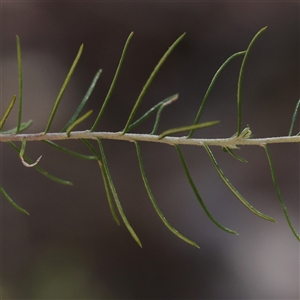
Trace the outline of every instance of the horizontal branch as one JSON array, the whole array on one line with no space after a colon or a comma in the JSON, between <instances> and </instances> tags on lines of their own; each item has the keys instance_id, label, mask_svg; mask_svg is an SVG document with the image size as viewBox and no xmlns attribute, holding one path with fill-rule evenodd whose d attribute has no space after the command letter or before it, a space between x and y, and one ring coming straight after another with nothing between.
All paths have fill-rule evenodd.
<instances>
[{"instance_id":1,"label":"horizontal branch","mask_svg":"<svg viewBox=\"0 0 300 300\"><path fill-rule=\"evenodd\" d=\"M205 144L211 146L216 146L233 148L239 145L250 145L263 146L267 144L282 143L300 143L300 136L288 136L264 138L246 138L236 137L212 139L189 139L185 136L181 137L165 137L160 140L158 135L144 134L135 134L131 133L123 134L120 132L101 132L79 131L73 131L68 138L67 133L51 133L43 134L45 133L29 134L0 134L0 142L17 141L22 141L22 139L29 141L40 141L47 140L51 141L60 140L83 139L94 139L101 138L99 139L119 140L132 142L137 141L151 142L175 145L175 144L203 146Z\"/></svg>"}]
</instances>

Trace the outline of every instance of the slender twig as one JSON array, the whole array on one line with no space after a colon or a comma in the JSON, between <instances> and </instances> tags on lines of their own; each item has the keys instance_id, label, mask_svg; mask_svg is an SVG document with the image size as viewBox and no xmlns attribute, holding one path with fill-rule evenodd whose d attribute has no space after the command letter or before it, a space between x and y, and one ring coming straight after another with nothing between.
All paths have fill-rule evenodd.
<instances>
[{"instance_id":1,"label":"slender twig","mask_svg":"<svg viewBox=\"0 0 300 300\"><path fill-rule=\"evenodd\" d=\"M264 138L244 138L236 137L212 139L188 139L184 136L180 137L170 137L170 136L160 139L159 135L143 134L136 134L132 133L122 134L122 132L92 132L88 131L74 131L70 133L70 137L68 137L66 133L49 133L45 134L41 133L29 134L0 134L0 142L17 141L22 141L23 138L27 141L42 141L47 140L52 141L59 140L82 139L91 139L95 140L99 138L101 139L120 140L132 142L136 141L153 142L173 145L177 144L184 145L191 145L202 146L205 144L209 146L231 147L244 145L263 146L267 144L284 143L300 143L300 136L296 135L292 136L270 137Z\"/></svg>"}]
</instances>

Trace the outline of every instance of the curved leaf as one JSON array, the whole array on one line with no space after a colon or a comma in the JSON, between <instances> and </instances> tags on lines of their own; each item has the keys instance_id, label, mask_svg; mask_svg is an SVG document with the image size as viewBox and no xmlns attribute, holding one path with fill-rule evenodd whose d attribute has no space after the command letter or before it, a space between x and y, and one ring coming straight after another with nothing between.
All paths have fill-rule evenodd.
<instances>
[{"instance_id":1,"label":"curved leaf","mask_svg":"<svg viewBox=\"0 0 300 300\"><path fill-rule=\"evenodd\" d=\"M225 231L229 233L238 235L239 234L235 231L225 227L215 220L205 205L192 179L185 161L182 153L178 145L175 145L177 151L179 155L181 162L183 166L188 180L193 190L195 195L206 214L213 223L220 228Z\"/></svg>"},{"instance_id":2,"label":"curved leaf","mask_svg":"<svg viewBox=\"0 0 300 300\"><path fill-rule=\"evenodd\" d=\"M243 52L238 52L229 57L221 66L217 71L214 76L209 86L201 103L200 107L198 111L195 119L193 125L196 125L198 122L201 116L205 106L206 102L215 83L217 79L221 72L228 63L234 58L241 55L244 55L246 51L241 51ZM188 138L191 138L194 132L192 129L188 135Z\"/></svg>"},{"instance_id":3,"label":"curved leaf","mask_svg":"<svg viewBox=\"0 0 300 300\"><path fill-rule=\"evenodd\" d=\"M229 147L225 147L224 146L223 151L228 153L234 157L236 159L242 162L246 162L248 161L234 153Z\"/></svg>"},{"instance_id":4,"label":"curved leaf","mask_svg":"<svg viewBox=\"0 0 300 300\"><path fill-rule=\"evenodd\" d=\"M219 166L213 155L213 154L208 146L204 143L203 145L205 148L215 167L219 175L223 181L236 197L251 211L258 216L264 219L272 222L276 222L275 219L264 214L263 214L257 210L249 203L246 200L234 187L230 182L228 178L225 175Z\"/></svg>"},{"instance_id":5,"label":"curved leaf","mask_svg":"<svg viewBox=\"0 0 300 300\"><path fill-rule=\"evenodd\" d=\"M120 226L120 222L115 211L114 204L113 206L113 201L111 195L111 191L107 175L104 168L103 164L100 159L100 157L97 152L89 141L82 139L82 140L94 155L95 155L94 158L96 158L101 171L102 176L104 183L104 185L108 201L111 212L112 215L118 226L119 224Z\"/></svg>"},{"instance_id":6,"label":"curved leaf","mask_svg":"<svg viewBox=\"0 0 300 300\"><path fill-rule=\"evenodd\" d=\"M281 195L278 184L277 179L275 173L273 162L268 148L267 145L264 145L264 149L265 149L267 155L271 173L273 182L275 187L276 193L277 195L283 210L288 223L290 228L297 239L300 243L300 237L299 235L294 228L291 221L287 211L287 209Z\"/></svg>"},{"instance_id":7,"label":"curved leaf","mask_svg":"<svg viewBox=\"0 0 300 300\"><path fill-rule=\"evenodd\" d=\"M129 126L128 131L128 132L140 124L144 121L158 109L159 109L163 106L167 105L174 101L178 99L178 94L175 94L161 101L155 105L150 109L141 117ZM156 130L159 119L159 115L156 119L156 121L153 129L151 133L152 134L154 134Z\"/></svg>"},{"instance_id":8,"label":"curved leaf","mask_svg":"<svg viewBox=\"0 0 300 300\"><path fill-rule=\"evenodd\" d=\"M158 206L158 205L154 197L147 179L144 168L142 160L140 148L137 141L135 141L137 155L141 173L143 181L149 197L154 208L156 212L160 218L169 230L178 237L188 243L197 248L200 248L197 244L183 235L174 228L167 220Z\"/></svg>"},{"instance_id":9,"label":"curved leaf","mask_svg":"<svg viewBox=\"0 0 300 300\"><path fill-rule=\"evenodd\" d=\"M33 166L42 174L48 178L54 181L64 185L74 185L71 182L64 180L58 178L50 174L37 165ZM11 147L19 153L20 153L21 150L19 149L18 148L15 144L11 142L7 142ZM32 164L34 161L30 159L27 155L24 155L24 158Z\"/></svg>"},{"instance_id":10,"label":"curved leaf","mask_svg":"<svg viewBox=\"0 0 300 300\"><path fill-rule=\"evenodd\" d=\"M62 147L55 143L51 141L46 141L42 141L53 147L61 151L71 155L82 159L91 160L95 160L98 159L94 156L90 156L78 153L70 150L66 148Z\"/></svg>"},{"instance_id":11,"label":"curved leaf","mask_svg":"<svg viewBox=\"0 0 300 300\"><path fill-rule=\"evenodd\" d=\"M115 211L115 209L112 197L111 196L112 192L110 187L108 177L102 162L99 159L98 162L101 172L103 180L106 193L110 209L112 215L117 225L120 225L120 222Z\"/></svg>"},{"instance_id":12,"label":"curved leaf","mask_svg":"<svg viewBox=\"0 0 300 300\"><path fill-rule=\"evenodd\" d=\"M254 43L260 34L268 28L266 27L264 27L254 36L249 45L244 56L241 66L239 74L238 82L237 95L237 103L238 117L237 136L239 136L240 135L242 126L241 127L242 121L242 111L241 107L242 103L242 82L245 66L246 61L248 57L250 51Z\"/></svg>"},{"instance_id":13,"label":"curved leaf","mask_svg":"<svg viewBox=\"0 0 300 300\"><path fill-rule=\"evenodd\" d=\"M13 201L3 188L4 187L0 186L0 190L1 192L11 205L21 212L26 214L29 215L29 214L26 210L22 208Z\"/></svg>"},{"instance_id":14,"label":"curved leaf","mask_svg":"<svg viewBox=\"0 0 300 300\"><path fill-rule=\"evenodd\" d=\"M142 246L142 245L138 237L127 219L120 202L114 185L108 167L103 147L100 139L96 139L98 140L99 148L101 153L104 170L106 174L109 185L115 201L117 207L123 221L128 230L134 239L138 244L141 248Z\"/></svg>"},{"instance_id":15,"label":"curved leaf","mask_svg":"<svg viewBox=\"0 0 300 300\"><path fill-rule=\"evenodd\" d=\"M152 82L161 67L168 57L172 52L179 42L182 40L185 35L185 33L184 33L173 43L165 53L156 66L150 75L138 97L134 106L132 110L125 126L125 127L122 132L123 134L127 133L129 128L141 102Z\"/></svg>"}]
</instances>

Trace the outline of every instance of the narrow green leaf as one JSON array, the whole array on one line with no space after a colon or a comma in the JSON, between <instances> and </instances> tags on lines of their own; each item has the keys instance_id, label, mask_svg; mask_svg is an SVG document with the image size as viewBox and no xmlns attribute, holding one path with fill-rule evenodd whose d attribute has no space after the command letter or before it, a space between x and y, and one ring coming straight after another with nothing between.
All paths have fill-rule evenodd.
<instances>
[{"instance_id":1,"label":"narrow green leaf","mask_svg":"<svg viewBox=\"0 0 300 300\"><path fill-rule=\"evenodd\" d=\"M199 129L212 126L219 123L219 121L212 121L208 122L202 123L199 124L186 126L175 128L170 129L163 132L159 135L158 139L162 139L167 136L171 134L182 132L186 131Z\"/></svg>"},{"instance_id":2,"label":"narrow green leaf","mask_svg":"<svg viewBox=\"0 0 300 300\"><path fill-rule=\"evenodd\" d=\"M276 193L281 205L284 212L285 216L290 228L297 239L300 243L300 237L293 226L287 211L287 209L283 200L280 192L279 187L275 173L275 171L272 159L268 148L267 145L264 145L264 149L265 149L267 155L271 173L273 182L275 187Z\"/></svg>"},{"instance_id":3,"label":"narrow green leaf","mask_svg":"<svg viewBox=\"0 0 300 300\"><path fill-rule=\"evenodd\" d=\"M99 155L90 142L86 139L81 139L86 145L94 155L97 159L99 161L101 161L101 159Z\"/></svg>"},{"instance_id":4,"label":"narrow green leaf","mask_svg":"<svg viewBox=\"0 0 300 300\"><path fill-rule=\"evenodd\" d=\"M225 147L224 146L223 151L228 153L238 160L242 162L246 162L248 161L244 159L233 152L232 149L229 148L229 147Z\"/></svg>"},{"instance_id":5,"label":"narrow green leaf","mask_svg":"<svg viewBox=\"0 0 300 300\"><path fill-rule=\"evenodd\" d=\"M178 153L182 164L186 174L186 176L191 186L198 201L208 217L214 224L223 230L229 233L238 235L239 234L235 231L225 227L215 220L205 205L193 181L190 174L186 163L182 153L178 145L175 145L176 149Z\"/></svg>"},{"instance_id":6,"label":"narrow green leaf","mask_svg":"<svg viewBox=\"0 0 300 300\"><path fill-rule=\"evenodd\" d=\"M167 228L174 234L181 239L188 243L197 248L200 248L195 242L189 239L176 230L167 220L158 206L158 205L154 197L152 192L147 178L145 172L142 160L140 148L137 141L135 141L136 148L138 160L142 177L144 182L145 187L152 204L156 212Z\"/></svg>"},{"instance_id":7,"label":"narrow green leaf","mask_svg":"<svg viewBox=\"0 0 300 300\"><path fill-rule=\"evenodd\" d=\"M131 32L127 39L123 49L119 63L117 69L110 87L105 99L103 103L99 113L92 127L91 127L90 131L94 131L101 118L110 99L116 83L124 60L125 56L129 43L132 38L134 33L132 32Z\"/></svg>"},{"instance_id":8,"label":"narrow green leaf","mask_svg":"<svg viewBox=\"0 0 300 300\"><path fill-rule=\"evenodd\" d=\"M55 143L51 141L46 141L48 140L44 141L43 142L48 144L57 149L63 152L79 158L89 160L97 160L97 157L93 156L84 155L70 150L66 148L62 147Z\"/></svg>"},{"instance_id":9,"label":"narrow green leaf","mask_svg":"<svg viewBox=\"0 0 300 300\"><path fill-rule=\"evenodd\" d=\"M237 103L238 117L237 136L239 136L241 132L242 118L242 82L245 66L245 64L252 46L258 37L262 32L266 30L267 27L264 27L257 33L251 41L247 49L242 62L239 74L237 92Z\"/></svg>"},{"instance_id":10,"label":"narrow green leaf","mask_svg":"<svg viewBox=\"0 0 300 300\"><path fill-rule=\"evenodd\" d=\"M170 103L178 99L178 94L175 94L161 101L148 110L145 114L129 126L128 130L127 132L131 131L134 128L140 124L144 121L150 116L158 109L162 107L163 105L167 105L167 103ZM155 124L154 127L154 128L151 134L155 134L153 132L155 128ZM157 121L156 122L157 124Z\"/></svg>"},{"instance_id":11,"label":"narrow green leaf","mask_svg":"<svg viewBox=\"0 0 300 300\"><path fill-rule=\"evenodd\" d=\"M178 94L176 94L175 97L172 98L162 104L159 108L157 113L155 122L153 128L152 132L150 134L154 135L156 132L158 128L158 126L160 119L161 114L164 108L168 105L172 103L178 99Z\"/></svg>"},{"instance_id":12,"label":"narrow green leaf","mask_svg":"<svg viewBox=\"0 0 300 300\"><path fill-rule=\"evenodd\" d=\"M111 191L108 180L107 175L104 168L103 163L102 163L99 155L92 145L88 140L84 139L82 139L82 140L94 155L98 162L101 172L104 183L104 185L108 201L111 213L113 217L117 224L118 225L120 225L120 222L115 211L114 205L113 202L111 195Z\"/></svg>"},{"instance_id":13,"label":"narrow green leaf","mask_svg":"<svg viewBox=\"0 0 300 300\"><path fill-rule=\"evenodd\" d=\"M83 43L80 47L75 59L66 77L64 82L56 99L51 113L49 118L44 134L48 133L49 130L61 100L63 95L72 76L74 72L79 60L83 50Z\"/></svg>"},{"instance_id":14,"label":"narrow green leaf","mask_svg":"<svg viewBox=\"0 0 300 300\"><path fill-rule=\"evenodd\" d=\"M75 127L86 119L92 114L93 110L91 110L89 111L75 121L67 128L66 132L69 138L71 132Z\"/></svg>"},{"instance_id":15,"label":"narrow green leaf","mask_svg":"<svg viewBox=\"0 0 300 300\"><path fill-rule=\"evenodd\" d=\"M217 171L219 175L223 181L232 192L241 202L243 204L251 211L258 216L264 219L269 221L276 222L273 218L263 214L257 210L249 203L246 200L235 188L230 182L228 178L225 175L219 166L209 147L205 144L203 144Z\"/></svg>"},{"instance_id":16,"label":"narrow green leaf","mask_svg":"<svg viewBox=\"0 0 300 300\"><path fill-rule=\"evenodd\" d=\"M156 75L163 64L174 49L177 45L183 38L185 34L184 32L174 43L173 43L160 60L150 75L150 76L146 82L139 96L138 97L136 102L131 112L124 129L123 130L123 134L127 133L130 125L131 124L134 117L142 100L151 84Z\"/></svg>"},{"instance_id":17,"label":"narrow green leaf","mask_svg":"<svg viewBox=\"0 0 300 300\"><path fill-rule=\"evenodd\" d=\"M142 245L138 237L133 229L130 224L126 217L118 197L115 187L113 183L112 178L109 171L106 159L103 147L100 139L97 139L98 141L100 152L101 152L102 160L105 172L107 176L107 179L117 207L121 217L125 225L132 236L141 248L142 246Z\"/></svg>"},{"instance_id":18,"label":"narrow green leaf","mask_svg":"<svg viewBox=\"0 0 300 300\"><path fill-rule=\"evenodd\" d=\"M16 99L16 95L14 95L11 100L9 104L0 121L0 132L3 127L7 118L9 115L15 103Z\"/></svg>"},{"instance_id":19,"label":"narrow green leaf","mask_svg":"<svg viewBox=\"0 0 300 300\"><path fill-rule=\"evenodd\" d=\"M48 178L54 181L64 185L74 185L71 182L60 179L50 174L37 165L33 166L42 174ZM13 143L11 142L7 142L11 147L19 153L20 153L20 149ZM30 159L27 155L24 155L24 158L32 164L34 161Z\"/></svg>"},{"instance_id":20,"label":"narrow green leaf","mask_svg":"<svg viewBox=\"0 0 300 300\"><path fill-rule=\"evenodd\" d=\"M112 197L111 196L111 190L109 185L109 181L103 165L101 161L99 159L98 162L101 172L104 183L104 185L108 201L111 213L114 219L118 226L120 225L120 222L115 211L115 209Z\"/></svg>"},{"instance_id":21,"label":"narrow green leaf","mask_svg":"<svg viewBox=\"0 0 300 300\"><path fill-rule=\"evenodd\" d=\"M21 123L22 113L22 105L23 89L23 85L22 68L22 64L21 49L20 40L18 36L16 36L17 48L18 67L19 86L19 102L18 117L18 121L17 125L16 134L19 133Z\"/></svg>"},{"instance_id":22,"label":"narrow green leaf","mask_svg":"<svg viewBox=\"0 0 300 300\"><path fill-rule=\"evenodd\" d=\"M202 101L193 124L197 124L201 116L205 106L206 102L208 98L217 79L221 72L228 63L234 58L241 55L244 55L246 51L241 51L243 52L238 52L229 57L221 66L217 71L214 76L208 88ZM191 138L194 132L192 129L188 135L188 138Z\"/></svg>"},{"instance_id":23,"label":"narrow green leaf","mask_svg":"<svg viewBox=\"0 0 300 300\"><path fill-rule=\"evenodd\" d=\"M291 136L297 116L299 107L300 105L300 99L299 99L295 108L294 114L293 115L291 124L289 132L289 136Z\"/></svg>"},{"instance_id":24,"label":"narrow green leaf","mask_svg":"<svg viewBox=\"0 0 300 300\"><path fill-rule=\"evenodd\" d=\"M65 132L73 123L76 120L83 109L89 98L94 89L99 78L102 72L102 69L100 69L96 74L94 77L92 82L88 90L82 100L75 112L74 114L69 121L65 126L60 132Z\"/></svg>"},{"instance_id":25,"label":"narrow green leaf","mask_svg":"<svg viewBox=\"0 0 300 300\"><path fill-rule=\"evenodd\" d=\"M33 122L32 120L28 120L30 121L25 122L20 125L20 128L19 133L25 130L29 127L30 127ZM0 131L1 134L14 134L16 131L17 127L11 129L9 130L1 132L3 131Z\"/></svg>"},{"instance_id":26,"label":"narrow green leaf","mask_svg":"<svg viewBox=\"0 0 300 300\"><path fill-rule=\"evenodd\" d=\"M0 190L1 192L11 205L21 212L26 214L29 215L29 214L26 210L22 208L13 201L3 188L4 187L0 186Z\"/></svg>"}]
</instances>

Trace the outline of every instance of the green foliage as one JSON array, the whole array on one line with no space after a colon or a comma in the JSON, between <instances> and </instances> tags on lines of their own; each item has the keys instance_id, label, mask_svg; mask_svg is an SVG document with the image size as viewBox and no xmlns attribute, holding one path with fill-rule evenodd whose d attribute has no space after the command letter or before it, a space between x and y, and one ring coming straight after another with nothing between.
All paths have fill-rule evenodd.
<instances>
[{"instance_id":1,"label":"green foliage","mask_svg":"<svg viewBox=\"0 0 300 300\"><path fill-rule=\"evenodd\" d=\"M83 44L82 44L79 49L79 50L71 67L62 86L56 99L51 113L49 118L44 134L48 133L59 105L64 93L71 78L79 61L80 58L83 51Z\"/></svg>"},{"instance_id":2,"label":"green foliage","mask_svg":"<svg viewBox=\"0 0 300 300\"><path fill-rule=\"evenodd\" d=\"M177 236L186 242L198 248L200 248L197 244L186 237L177 231L167 220L160 209L159 208L157 203L152 192L147 178L145 172L141 155L141 153L139 145L137 141L135 141L136 149L141 173L143 181L149 197L155 210L160 218L169 230Z\"/></svg>"},{"instance_id":3,"label":"green foliage","mask_svg":"<svg viewBox=\"0 0 300 300\"><path fill-rule=\"evenodd\" d=\"M183 38L185 34L184 32L175 42L174 42L162 57L150 75L138 97L132 110L125 126L122 133L124 134L128 132L128 129L133 120L134 117L140 105L142 100L151 84L153 80L162 66L163 64L174 49L177 45Z\"/></svg>"},{"instance_id":4,"label":"green foliage","mask_svg":"<svg viewBox=\"0 0 300 300\"><path fill-rule=\"evenodd\" d=\"M276 176L273 163L267 143L275 142L273 137L258 141L253 140L249 125L242 130L242 85L246 62L254 43L266 28L265 26L256 34L245 51L238 52L229 57L216 72L202 100L193 124L169 129L157 135L156 134L163 109L179 98L177 93L159 102L146 112L138 120L133 120L145 95L156 75L168 57L183 38L185 33L180 36L169 48L158 62L142 89L133 107L123 130L115 133L103 133L94 131L104 113L112 94L122 67L129 44L133 36L133 31L127 39L116 72L101 108L90 130L74 132L74 128L92 114L92 110L83 113L84 108L92 93L102 72L101 68L96 74L86 93L72 117L58 133L49 133L49 131L65 91L78 63L83 50L83 45L81 45L68 74L63 83L55 102L43 134L20 134L32 124L32 120L22 123L22 99L23 91L21 45L17 35L17 51L19 82L19 101L17 127L2 132L3 127L15 104L17 97L13 96L0 121L0 142L6 142L17 152L23 164L27 167L33 167L50 179L61 184L72 185L71 182L57 178L39 167L38 163L41 157L34 161L25 154L27 141L39 140L67 154L86 160L95 160L99 164L108 201L112 216L118 225L120 225L119 216L137 244L142 247L141 241L130 224L121 205L109 168L102 142L102 138L121 139L135 143L137 157L142 179L151 202L158 216L169 230L178 237L189 244L199 248L197 244L176 230L167 220L158 205L153 194L147 177L142 158L139 141L147 141L171 144L175 147L187 178L196 198L210 220L221 229L232 234L238 233L222 225L214 218L205 205L191 176L179 144L186 144L203 146L211 160L218 174L227 187L237 198L243 204L253 213L267 221L276 222L273 218L260 212L249 203L231 183L217 162L210 147L211 145L220 147L239 161L245 163L245 159L237 155L234 151L239 149L238 145L257 142L258 146L263 146L266 152L275 189L277 195L289 225L296 238L300 241L300 238L293 226L282 198ZM230 139L192 139L193 131L215 125L220 121L212 121L201 123L199 121L210 94L219 75L231 60L243 55L237 86L237 131ZM92 155L84 155L65 148L53 142L55 140L66 140L78 137L91 150ZM156 112L156 117L151 134L134 134L128 133L141 124L151 115ZM292 135L300 104L299 100L294 111L288 136L293 138L287 141L285 136L276 142L300 142L299 132L296 136ZM9 203L21 212L29 214L26 210L17 205L6 192L1 185L0 190ZM188 131L188 136L175 137L171 135ZM95 149L89 139L97 140L99 149ZM21 141L21 149L16 146L12 141Z\"/></svg>"},{"instance_id":5,"label":"green foliage","mask_svg":"<svg viewBox=\"0 0 300 300\"><path fill-rule=\"evenodd\" d=\"M235 234L239 234L237 232L227 228L222 225L214 219L208 210L203 201L192 179L186 163L184 159L183 155L178 145L175 145L176 149L178 153L183 166L188 180L193 190L195 195L203 209L207 215L211 220L216 225L220 228L229 233Z\"/></svg>"}]
</instances>

